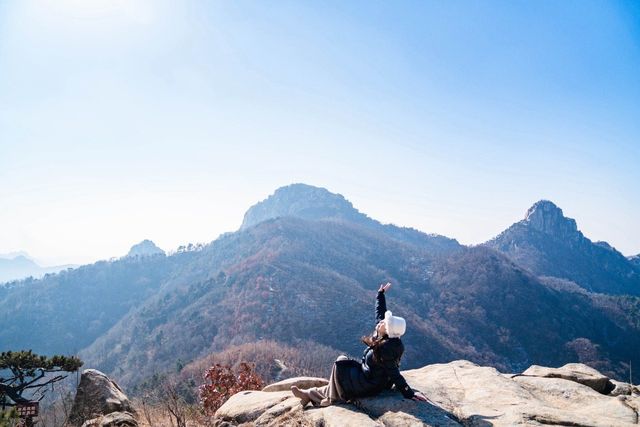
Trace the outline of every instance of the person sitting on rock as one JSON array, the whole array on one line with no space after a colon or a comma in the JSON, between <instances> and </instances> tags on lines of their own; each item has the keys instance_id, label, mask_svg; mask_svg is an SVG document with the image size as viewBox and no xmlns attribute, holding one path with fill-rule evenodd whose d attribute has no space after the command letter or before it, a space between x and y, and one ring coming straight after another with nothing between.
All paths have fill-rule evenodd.
<instances>
[{"instance_id":1,"label":"person sitting on rock","mask_svg":"<svg viewBox=\"0 0 640 427\"><path fill-rule=\"evenodd\" d=\"M335 403L349 401L360 397L373 396L394 385L396 390L400 391L405 398L420 401L428 401L421 393L417 393L409 387L399 370L399 363L405 348L400 338L406 331L406 321L401 317L393 316L391 311L387 311L386 306L385 292L390 288L391 284L387 283L379 287L376 299L376 319L377 323L373 335L362 338L363 343L367 345L361 361L351 360L344 356L339 356L333 366L328 385L302 390L295 386L291 387L292 394L301 400L303 408L310 402L315 406L328 406Z\"/></svg>"}]
</instances>

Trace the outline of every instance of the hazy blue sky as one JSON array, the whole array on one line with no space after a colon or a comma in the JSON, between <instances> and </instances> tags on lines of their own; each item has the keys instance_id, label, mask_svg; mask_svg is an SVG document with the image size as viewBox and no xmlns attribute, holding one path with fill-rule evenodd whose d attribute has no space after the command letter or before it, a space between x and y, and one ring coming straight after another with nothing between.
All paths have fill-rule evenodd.
<instances>
[{"instance_id":1,"label":"hazy blue sky","mask_svg":"<svg viewBox=\"0 0 640 427\"><path fill-rule=\"evenodd\" d=\"M301 181L341 193L360 210L377 219L457 238L461 243L482 243L523 217L528 207L542 197L556 202L591 240L605 240L627 255L640 253L640 2L593 1L488 1L378 2L242 1L208 2L72 0L30 1L0 1L0 253L23 249L46 263L83 263L125 254L131 245L147 237L166 250L191 242L207 242L239 227L245 210L283 185Z\"/></svg>"}]
</instances>

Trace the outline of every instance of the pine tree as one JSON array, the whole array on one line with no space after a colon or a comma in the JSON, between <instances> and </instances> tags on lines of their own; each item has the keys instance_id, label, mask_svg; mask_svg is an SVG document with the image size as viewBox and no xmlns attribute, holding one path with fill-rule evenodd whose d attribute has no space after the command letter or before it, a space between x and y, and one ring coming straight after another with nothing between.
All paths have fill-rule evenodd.
<instances>
[{"instance_id":1,"label":"pine tree","mask_svg":"<svg viewBox=\"0 0 640 427\"><path fill-rule=\"evenodd\" d=\"M28 398L22 397L25 392L36 393L42 391L45 387L63 380L69 374L63 374L77 371L83 363L78 357L57 355L50 357L35 354L30 350L14 352L10 351L0 353L0 396L6 396L2 398L2 405L7 406L12 406L16 404L28 402ZM7 397L13 402L7 401Z\"/></svg>"}]
</instances>

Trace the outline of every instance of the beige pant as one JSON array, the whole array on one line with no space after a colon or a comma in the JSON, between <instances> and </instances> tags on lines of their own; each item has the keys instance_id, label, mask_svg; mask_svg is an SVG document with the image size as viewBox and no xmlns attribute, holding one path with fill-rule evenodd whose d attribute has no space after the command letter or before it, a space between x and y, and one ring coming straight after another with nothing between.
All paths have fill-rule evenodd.
<instances>
[{"instance_id":1,"label":"beige pant","mask_svg":"<svg viewBox=\"0 0 640 427\"><path fill-rule=\"evenodd\" d=\"M308 394L314 406L326 406L343 401L345 401L344 395L336 376L337 367L334 362L328 385L321 387L315 387L308 390ZM342 355L337 358L336 361L347 360L346 356Z\"/></svg>"}]
</instances>

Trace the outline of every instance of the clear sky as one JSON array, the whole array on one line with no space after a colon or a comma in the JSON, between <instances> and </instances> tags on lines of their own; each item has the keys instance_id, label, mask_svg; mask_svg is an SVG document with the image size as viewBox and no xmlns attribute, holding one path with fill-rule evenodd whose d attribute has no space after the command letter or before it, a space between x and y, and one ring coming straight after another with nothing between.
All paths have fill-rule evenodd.
<instances>
[{"instance_id":1,"label":"clear sky","mask_svg":"<svg viewBox=\"0 0 640 427\"><path fill-rule=\"evenodd\" d=\"M375 219L453 237L466 244L484 242L523 217L529 206L541 198L554 200L591 240L605 240L626 255L640 253L640 3L609 1L369 1L183 2L152 0L16 0L0 2L0 253L23 250L46 264L91 262L125 254L131 245L149 237L166 251L190 242L209 242L223 232L237 230L247 208L287 183L304 182L343 194L357 208Z\"/></svg>"}]
</instances>

